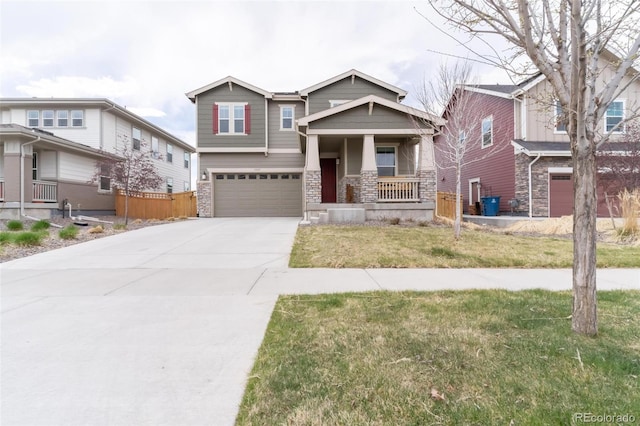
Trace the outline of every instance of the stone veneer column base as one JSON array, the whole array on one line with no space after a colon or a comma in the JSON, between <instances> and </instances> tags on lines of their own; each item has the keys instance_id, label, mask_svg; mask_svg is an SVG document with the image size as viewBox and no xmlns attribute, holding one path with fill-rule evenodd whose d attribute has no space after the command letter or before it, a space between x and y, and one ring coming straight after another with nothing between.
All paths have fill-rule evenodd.
<instances>
[{"instance_id":1,"label":"stone veneer column base","mask_svg":"<svg viewBox=\"0 0 640 426\"><path fill-rule=\"evenodd\" d=\"M212 181L197 181L197 201L198 213L199 217L206 217L208 218L213 217L212 204Z\"/></svg>"},{"instance_id":2,"label":"stone veneer column base","mask_svg":"<svg viewBox=\"0 0 640 426\"><path fill-rule=\"evenodd\" d=\"M378 175L377 171L361 171L360 203L376 203L378 200Z\"/></svg>"},{"instance_id":3,"label":"stone veneer column base","mask_svg":"<svg viewBox=\"0 0 640 426\"><path fill-rule=\"evenodd\" d=\"M360 176L344 176L339 182L338 203L360 203ZM347 185L350 185L353 189L353 200L347 200Z\"/></svg>"},{"instance_id":4,"label":"stone veneer column base","mask_svg":"<svg viewBox=\"0 0 640 426\"><path fill-rule=\"evenodd\" d=\"M320 170L307 170L304 175L305 181L305 195L307 203L321 203L322 199L321 172Z\"/></svg>"},{"instance_id":5,"label":"stone veneer column base","mask_svg":"<svg viewBox=\"0 0 640 426\"><path fill-rule=\"evenodd\" d=\"M419 180L419 196L420 202L435 201L436 197L436 189L437 185L436 180L436 170L419 170L416 175Z\"/></svg>"}]
</instances>

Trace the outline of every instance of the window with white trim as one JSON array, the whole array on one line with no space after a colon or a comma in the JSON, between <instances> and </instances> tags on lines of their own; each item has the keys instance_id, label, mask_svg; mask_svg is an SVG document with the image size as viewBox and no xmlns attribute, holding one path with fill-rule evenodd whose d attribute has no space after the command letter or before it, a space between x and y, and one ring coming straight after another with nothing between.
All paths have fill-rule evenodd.
<instances>
[{"instance_id":1,"label":"window with white trim","mask_svg":"<svg viewBox=\"0 0 640 426\"><path fill-rule=\"evenodd\" d=\"M249 127L250 127L248 114L250 114L249 105L246 103L216 103L214 106L214 134L233 135L235 134L242 135L250 133Z\"/></svg>"},{"instance_id":2,"label":"window with white trim","mask_svg":"<svg viewBox=\"0 0 640 426\"><path fill-rule=\"evenodd\" d=\"M554 131L560 133L566 133L567 129L566 128L566 118L559 100L556 100L554 107L554 120L555 124Z\"/></svg>"},{"instance_id":3,"label":"window with white trim","mask_svg":"<svg viewBox=\"0 0 640 426\"><path fill-rule=\"evenodd\" d=\"M466 133L464 130L460 130L459 133L458 145L459 147L463 147L465 145L466 141Z\"/></svg>"},{"instance_id":4,"label":"window with white trim","mask_svg":"<svg viewBox=\"0 0 640 426\"><path fill-rule=\"evenodd\" d=\"M184 185L183 188L184 192L186 192L190 190L190 182L186 181L184 181Z\"/></svg>"},{"instance_id":5,"label":"window with white trim","mask_svg":"<svg viewBox=\"0 0 640 426\"><path fill-rule=\"evenodd\" d=\"M481 144L482 148L488 147L493 144L493 121L492 116L482 119L481 129L482 135L481 140Z\"/></svg>"},{"instance_id":6,"label":"window with white trim","mask_svg":"<svg viewBox=\"0 0 640 426\"><path fill-rule=\"evenodd\" d=\"M280 114L281 118L280 123L281 124L280 129L281 130L289 131L294 129L293 125L294 119L294 115L295 107L288 105L280 105Z\"/></svg>"},{"instance_id":7,"label":"window with white trim","mask_svg":"<svg viewBox=\"0 0 640 426\"><path fill-rule=\"evenodd\" d=\"M172 163L173 155L173 147L171 144L167 144L167 162Z\"/></svg>"},{"instance_id":8,"label":"window with white trim","mask_svg":"<svg viewBox=\"0 0 640 426\"><path fill-rule=\"evenodd\" d=\"M34 181L38 179L38 162L39 164L38 157L38 153L33 151L32 156L32 180L34 180Z\"/></svg>"},{"instance_id":9,"label":"window with white trim","mask_svg":"<svg viewBox=\"0 0 640 426\"><path fill-rule=\"evenodd\" d=\"M132 130L132 140L133 138L132 148L135 150L140 150L141 146L141 130L137 128L133 127Z\"/></svg>"},{"instance_id":10,"label":"window with white trim","mask_svg":"<svg viewBox=\"0 0 640 426\"><path fill-rule=\"evenodd\" d=\"M102 191L111 191L110 167L107 165L102 164L100 168L99 186L99 190Z\"/></svg>"},{"instance_id":11,"label":"window with white trim","mask_svg":"<svg viewBox=\"0 0 640 426\"><path fill-rule=\"evenodd\" d=\"M71 123L72 127L83 127L84 125L84 112L81 110L72 110L71 113Z\"/></svg>"},{"instance_id":12,"label":"window with white trim","mask_svg":"<svg viewBox=\"0 0 640 426\"><path fill-rule=\"evenodd\" d=\"M153 136L151 136L151 151L152 157L157 159L160 155L159 150L159 141L157 137Z\"/></svg>"},{"instance_id":13,"label":"window with white trim","mask_svg":"<svg viewBox=\"0 0 640 426\"><path fill-rule=\"evenodd\" d=\"M616 100L611 103L607 109L605 113L605 128L606 132L621 133L625 132L625 128L624 124L620 124L624 119L624 101L620 100Z\"/></svg>"},{"instance_id":14,"label":"window with white trim","mask_svg":"<svg viewBox=\"0 0 640 426\"><path fill-rule=\"evenodd\" d=\"M68 127L69 121L69 112L65 110L58 110L57 112L56 110L57 118L57 127Z\"/></svg>"},{"instance_id":15,"label":"window with white trim","mask_svg":"<svg viewBox=\"0 0 640 426\"><path fill-rule=\"evenodd\" d=\"M184 168L189 168L190 158L190 153L185 151L183 155L183 158Z\"/></svg>"},{"instance_id":16,"label":"window with white trim","mask_svg":"<svg viewBox=\"0 0 640 426\"><path fill-rule=\"evenodd\" d=\"M168 193L172 193L173 191L173 178L169 177L167 177L166 182L166 192Z\"/></svg>"},{"instance_id":17,"label":"window with white trim","mask_svg":"<svg viewBox=\"0 0 640 426\"><path fill-rule=\"evenodd\" d=\"M378 172L378 176L396 176L396 148L392 146L376 146L376 163Z\"/></svg>"},{"instance_id":18,"label":"window with white trim","mask_svg":"<svg viewBox=\"0 0 640 426\"><path fill-rule=\"evenodd\" d=\"M52 110L43 110L42 113L42 126L45 127L53 127L54 125L54 111Z\"/></svg>"},{"instance_id":19,"label":"window with white trim","mask_svg":"<svg viewBox=\"0 0 640 426\"><path fill-rule=\"evenodd\" d=\"M27 123L28 127L38 127L39 125L39 115L40 115L39 111L35 110L31 110L27 111Z\"/></svg>"}]
</instances>

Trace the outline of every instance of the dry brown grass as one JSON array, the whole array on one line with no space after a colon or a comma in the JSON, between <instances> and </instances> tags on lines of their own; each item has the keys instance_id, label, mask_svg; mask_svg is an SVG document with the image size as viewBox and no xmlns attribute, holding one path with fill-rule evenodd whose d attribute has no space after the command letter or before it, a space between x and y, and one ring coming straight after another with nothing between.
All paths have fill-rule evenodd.
<instances>
[{"instance_id":1,"label":"dry brown grass","mask_svg":"<svg viewBox=\"0 0 640 426\"><path fill-rule=\"evenodd\" d=\"M621 235L626 236L637 235L639 231L638 219L640 215L640 189L635 189L630 192L626 189L618 195L622 212L623 222L623 226L621 231Z\"/></svg>"}]
</instances>

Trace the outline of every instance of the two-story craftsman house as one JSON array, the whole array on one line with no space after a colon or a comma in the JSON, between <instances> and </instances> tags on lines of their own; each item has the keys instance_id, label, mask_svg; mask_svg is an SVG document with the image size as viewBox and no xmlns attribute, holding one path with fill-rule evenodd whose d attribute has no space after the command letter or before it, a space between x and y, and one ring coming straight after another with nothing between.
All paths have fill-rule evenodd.
<instances>
[{"instance_id":1,"label":"two-story craftsman house","mask_svg":"<svg viewBox=\"0 0 640 426\"><path fill-rule=\"evenodd\" d=\"M403 90L354 69L296 92L269 92L233 77L227 77L188 93L188 98L197 106L197 150L199 161L198 203L201 217L238 216L304 216L309 219L326 217L331 221L344 219L346 213L353 220L386 217L409 217L431 219L435 203L435 167L433 163L432 135L443 120L400 103L407 93Z\"/></svg>"}]
</instances>

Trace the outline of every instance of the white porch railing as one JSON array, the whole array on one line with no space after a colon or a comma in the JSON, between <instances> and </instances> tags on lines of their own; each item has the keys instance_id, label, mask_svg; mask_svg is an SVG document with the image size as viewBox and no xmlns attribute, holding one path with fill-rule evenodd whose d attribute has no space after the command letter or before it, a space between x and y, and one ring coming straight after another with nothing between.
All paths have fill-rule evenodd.
<instances>
[{"instance_id":1,"label":"white porch railing","mask_svg":"<svg viewBox=\"0 0 640 426\"><path fill-rule=\"evenodd\" d=\"M57 202L57 183L53 182L37 181L33 181L33 202Z\"/></svg>"},{"instance_id":2,"label":"white porch railing","mask_svg":"<svg viewBox=\"0 0 640 426\"><path fill-rule=\"evenodd\" d=\"M391 177L387 178L378 178L378 202L414 202L419 201L419 178L414 178Z\"/></svg>"},{"instance_id":3,"label":"white porch railing","mask_svg":"<svg viewBox=\"0 0 640 426\"><path fill-rule=\"evenodd\" d=\"M3 179L0 179L0 201L4 201L4 198L5 184Z\"/></svg>"}]
</instances>

